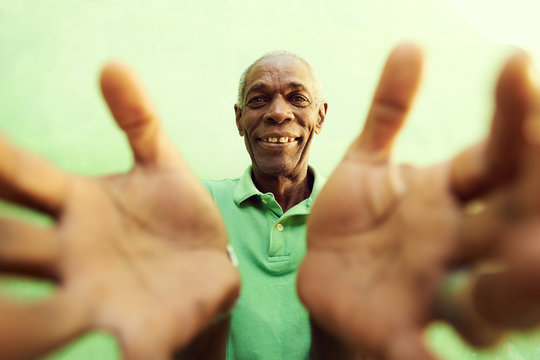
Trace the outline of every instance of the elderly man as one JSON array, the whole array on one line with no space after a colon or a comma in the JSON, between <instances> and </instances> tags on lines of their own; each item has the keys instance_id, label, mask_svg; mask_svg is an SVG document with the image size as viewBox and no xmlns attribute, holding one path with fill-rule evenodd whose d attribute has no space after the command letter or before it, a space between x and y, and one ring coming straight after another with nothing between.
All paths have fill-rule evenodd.
<instances>
[{"instance_id":1,"label":"elderly man","mask_svg":"<svg viewBox=\"0 0 540 360\"><path fill-rule=\"evenodd\" d=\"M296 270L306 252L305 231L306 219L315 197L322 186L322 180L315 170L308 166L308 155L313 139L322 129L328 105L323 101L319 83L309 64L297 56L286 53L273 53L258 59L243 74L240 82L238 102L235 106L236 122L239 133L243 138L252 163L239 179L205 182L216 202L227 225L230 242L238 257L243 283L241 295L232 315L227 353L229 358L244 359L304 359L310 350L310 332L308 315L296 296L295 284Z\"/></svg>"},{"instance_id":2,"label":"elderly man","mask_svg":"<svg viewBox=\"0 0 540 360\"><path fill-rule=\"evenodd\" d=\"M136 163L130 173L93 179L71 175L0 140L0 197L51 215L54 225L46 228L6 219L1 219L0 269L47 277L60 283L52 297L32 303L0 302L0 355L6 358L27 358L42 354L93 328L105 329L116 335L127 359L168 359L178 348L177 358L302 359L310 355L321 358L359 358L366 352L384 359L431 359L421 340L420 332L432 319L443 318L453 323L472 341L489 343L503 326L523 327L538 322L539 285L533 282L539 253L529 236L539 232L531 225L540 207L533 199L539 198L535 183L540 179L534 159L539 147L532 117L537 94L528 75L528 58L520 54L509 61L499 80L493 130L487 142L466 151L451 162L423 169L393 165L389 159L392 140L403 123L419 83L423 55L416 46L405 44L395 49L388 59L362 134L355 141L319 196L308 224L308 251L298 277L299 295L308 308L314 329L311 336L308 315L297 300L294 288L297 268L305 253L304 224L322 180L308 164L308 154L313 136L321 131L327 109L310 65L293 54L275 53L257 60L244 74L236 107L236 124L253 162L240 179L204 182L225 218L226 229L218 210L160 126L153 109L132 73L121 65L109 64L100 76L103 94L119 126L126 132ZM495 259L499 267L485 276L468 271L458 287L445 286L456 278L453 266ZM227 254L227 234L238 259L243 288L239 299L240 279ZM231 318L227 314L238 297ZM510 288L516 296L505 295Z\"/></svg>"}]
</instances>

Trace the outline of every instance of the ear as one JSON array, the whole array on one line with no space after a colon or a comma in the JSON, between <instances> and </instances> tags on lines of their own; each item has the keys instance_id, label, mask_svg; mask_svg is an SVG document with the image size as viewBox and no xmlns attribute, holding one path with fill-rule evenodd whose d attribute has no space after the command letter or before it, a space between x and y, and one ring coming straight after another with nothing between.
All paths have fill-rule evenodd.
<instances>
[{"instance_id":1,"label":"ear","mask_svg":"<svg viewBox=\"0 0 540 360\"><path fill-rule=\"evenodd\" d=\"M326 115L328 107L328 105L325 101L319 108L318 115L318 119L317 123L315 127L315 133L318 134L322 131L322 129Z\"/></svg>"},{"instance_id":2,"label":"ear","mask_svg":"<svg viewBox=\"0 0 540 360\"><path fill-rule=\"evenodd\" d=\"M241 126L241 121L243 110L241 109L235 104L234 106L236 122L236 125L240 136L244 136L244 131Z\"/></svg>"}]
</instances>

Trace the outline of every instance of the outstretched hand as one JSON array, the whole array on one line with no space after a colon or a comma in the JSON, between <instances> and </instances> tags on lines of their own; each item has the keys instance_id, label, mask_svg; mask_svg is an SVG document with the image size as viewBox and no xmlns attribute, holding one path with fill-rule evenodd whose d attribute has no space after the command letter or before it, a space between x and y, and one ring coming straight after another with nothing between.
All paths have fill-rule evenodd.
<instances>
[{"instance_id":1,"label":"outstretched hand","mask_svg":"<svg viewBox=\"0 0 540 360\"><path fill-rule=\"evenodd\" d=\"M308 253L299 270L298 281L299 296L308 309L315 324L347 347L344 353L352 357L364 351L379 358L393 360L434 359L422 341L422 333L427 324L439 317L437 298L443 280L453 267L493 259L496 240L493 231L481 233L480 229L488 229L500 220L500 214L478 217L483 207L502 198L521 204L530 204L519 216L532 216L539 206L531 200L540 198L532 183L540 181L540 175L533 160L538 158L539 145L526 137L524 130L533 114L536 91L528 74L529 60L525 54L517 54L507 64L501 74L497 89L497 101L491 134L486 141L464 152L449 162L423 168L395 164L390 159L392 144L408 113L420 81L423 57L421 51L414 45L402 44L393 51L384 68L365 126L327 182L315 203L308 221ZM492 313L499 314L505 310L499 305ZM506 259L508 267L515 264L515 260ZM509 236L511 227L502 228ZM540 258L539 250L534 259Z\"/></svg>"},{"instance_id":2,"label":"outstretched hand","mask_svg":"<svg viewBox=\"0 0 540 360\"><path fill-rule=\"evenodd\" d=\"M135 157L135 165L129 173L93 179L68 174L48 163L16 148L0 137L0 198L50 214L56 221L51 228L43 228L9 219L0 219L0 270L48 277L58 281L59 286L53 297L24 305L4 298L0 303L0 358L10 359L34 357L52 349L91 329L103 329L116 335L127 359L168 359L176 349L183 348L211 323L214 318L229 309L239 293L239 275L227 256L227 234L218 209L160 126L155 112L134 75L122 65L110 64L102 71L101 84L104 97L114 117L127 136Z\"/></svg>"}]
</instances>

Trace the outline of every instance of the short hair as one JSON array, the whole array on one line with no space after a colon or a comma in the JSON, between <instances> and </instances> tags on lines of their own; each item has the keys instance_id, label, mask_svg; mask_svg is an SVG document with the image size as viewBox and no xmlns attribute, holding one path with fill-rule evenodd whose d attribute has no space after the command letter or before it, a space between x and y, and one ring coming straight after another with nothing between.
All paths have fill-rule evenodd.
<instances>
[{"instance_id":1,"label":"short hair","mask_svg":"<svg viewBox=\"0 0 540 360\"><path fill-rule=\"evenodd\" d=\"M321 102L325 99L323 97L321 83L316 73L310 64L306 60L299 56L291 52L285 51L274 51L265 54L257 59L250 65L245 69L241 75L238 88L237 102L236 104L238 108L243 109L245 104L243 104L246 88L246 79L247 75L256 65L265 60L274 57L283 56L287 56L295 58L299 60L305 64L308 68L313 80L314 94L315 102Z\"/></svg>"}]
</instances>

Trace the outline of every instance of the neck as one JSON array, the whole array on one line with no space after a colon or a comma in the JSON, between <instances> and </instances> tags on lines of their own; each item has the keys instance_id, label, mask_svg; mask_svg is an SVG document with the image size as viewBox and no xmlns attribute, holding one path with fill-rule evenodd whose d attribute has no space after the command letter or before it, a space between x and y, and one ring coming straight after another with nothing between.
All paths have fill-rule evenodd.
<instances>
[{"instance_id":1,"label":"neck","mask_svg":"<svg viewBox=\"0 0 540 360\"><path fill-rule=\"evenodd\" d=\"M307 167L299 174L277 175L279 176L265 174L255 171L255 168L252 172L252 177L255 185L262 193L271 192L274 196L274 197L284 212L288 211L292 207L309 197L312 190L314 179L313 175L309 173Z\"/></svg>"}]
</instances>

